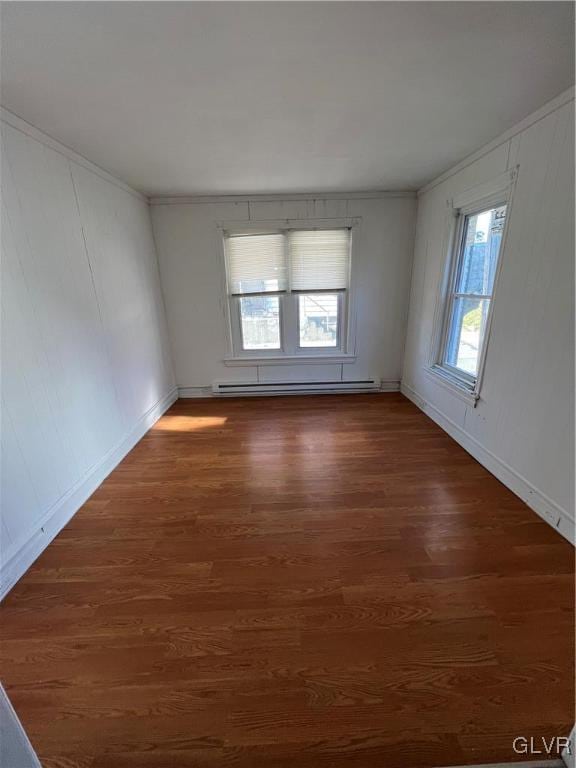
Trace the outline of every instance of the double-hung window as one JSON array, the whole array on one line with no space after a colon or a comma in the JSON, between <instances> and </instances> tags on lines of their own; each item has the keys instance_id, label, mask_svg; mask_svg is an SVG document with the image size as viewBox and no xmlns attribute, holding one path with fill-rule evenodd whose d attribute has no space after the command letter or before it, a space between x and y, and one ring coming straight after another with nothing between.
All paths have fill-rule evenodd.
<instances>
[{"instance_id":1,"label":"double-hung window","mask_svg":"<svg viewBox=\"0 0 576 768\"><path fill-rule=\"evenodd\" d=\"M290 230L242 234L226 233L225 242L227 282L233 349L235 355L252 357L342 354L345 350L346 322L348 306L351 237L349 228Z\"/></svg>"},{"instance_id":2,"label":"double-hung window","mask_svg":"<svg viewBox=\"0 0 576 768\"><path fill-rule=\"evenodd\" d=\"M438 366L446 374L471 391L475 391L483 360L487 328L507 211L507 202L500 202L460 211L458 216L446 307L444 327Z\"/></svg>"}]
</instances>

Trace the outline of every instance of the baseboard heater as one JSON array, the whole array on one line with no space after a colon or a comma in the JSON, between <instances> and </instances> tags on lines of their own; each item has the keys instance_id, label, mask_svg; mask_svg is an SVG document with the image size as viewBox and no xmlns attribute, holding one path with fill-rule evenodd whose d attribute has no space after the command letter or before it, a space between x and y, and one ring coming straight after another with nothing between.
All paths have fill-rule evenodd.
<instances>
[{"instance_id":1,"label":"baseboard heater","mask_svg":"<svg viewBox=\"0 0 576 768\"><path fill-rule=\"evenodd\" d=\"M246 395L265 395L319 393L323 394L336 393L346 393L380 391L380 380L375 378L348 381L301 381L254 383L249 382L233 383L215 382L212 386L212 394L228 396L241 394Z\"/></svg>"}]
</instances>

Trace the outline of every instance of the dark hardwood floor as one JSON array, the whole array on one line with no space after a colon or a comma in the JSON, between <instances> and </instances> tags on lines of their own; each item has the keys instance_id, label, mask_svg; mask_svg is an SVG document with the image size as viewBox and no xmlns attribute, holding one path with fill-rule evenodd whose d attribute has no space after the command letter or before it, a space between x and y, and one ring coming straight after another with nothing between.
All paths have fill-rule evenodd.
<instances>
[{"instance_id":1,"label":"dark hardwood floor","mask_svg":"<svg viewBox=\"0 0 576 768\"><path fill-rule=\"evenodd\" d=\"M400 394L179 401L128 455L10 593L2 606L1 678L45 768L412 768L521 759L511 751L514 736L566 736L574 721L574 560L572 547Z\"/></svg>"}]
</instances>

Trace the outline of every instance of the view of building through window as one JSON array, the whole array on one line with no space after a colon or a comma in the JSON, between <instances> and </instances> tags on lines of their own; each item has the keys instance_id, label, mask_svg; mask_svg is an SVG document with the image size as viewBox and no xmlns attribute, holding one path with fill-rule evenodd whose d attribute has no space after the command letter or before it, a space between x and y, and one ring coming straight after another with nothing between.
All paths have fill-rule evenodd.
<instances>
[{"instance_id":1,"label":"view of building through window","mask_svg":"<svg viewBox=\"0 0 576 768\"><path fill-rule=\"evenodd\" d=\"M506 205L502 205L466 217L457 271L445 357L445 363L472 376L477 376L480 355L493 288L506 212Z\"/></svg>"},{"instance_id":2,"label":"view of building through window","mask_svg":"<svg viewBox=\"0 0 576 768\"><path fill-rule=\"evenodd\" d=\"M241 323L243 343L243 347L248 350L280 349L280 325L279 302L278 296L254 296L252 297L242 297L240 301Z\"/></svg>"},{"instance_id":3,"label":"view of building through window","mask_svg":"<svg viewBox=\"0 0 576 768\"><path fill-rule=\"evenodd\" d=\"M338 294L330 294L318 293L299 296L299 342L301 347L336 347L338 343Z\"/></svg>"}]
</instances>

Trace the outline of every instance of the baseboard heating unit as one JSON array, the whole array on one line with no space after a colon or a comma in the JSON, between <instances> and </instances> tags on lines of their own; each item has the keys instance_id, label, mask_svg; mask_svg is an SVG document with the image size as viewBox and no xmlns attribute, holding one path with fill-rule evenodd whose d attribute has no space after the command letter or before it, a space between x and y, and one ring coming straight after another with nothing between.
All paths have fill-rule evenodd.
<instances>
[{"instance_id":1,"label":"baseboard heating unit","mask_svg":"<svg viewBox=\"0 0 576 768\"><path fill-rule=\"evenodd\" d=\"M259 382L255 383L245 382L234 383L226 382L215 382L212 386L213 394L222 396L241 395L266 395L317 393L325 394L334 393L346 393L373 392L381 390L380 380L375 378L348 381L297 381Z\"/></svg>"}]
</instances>

